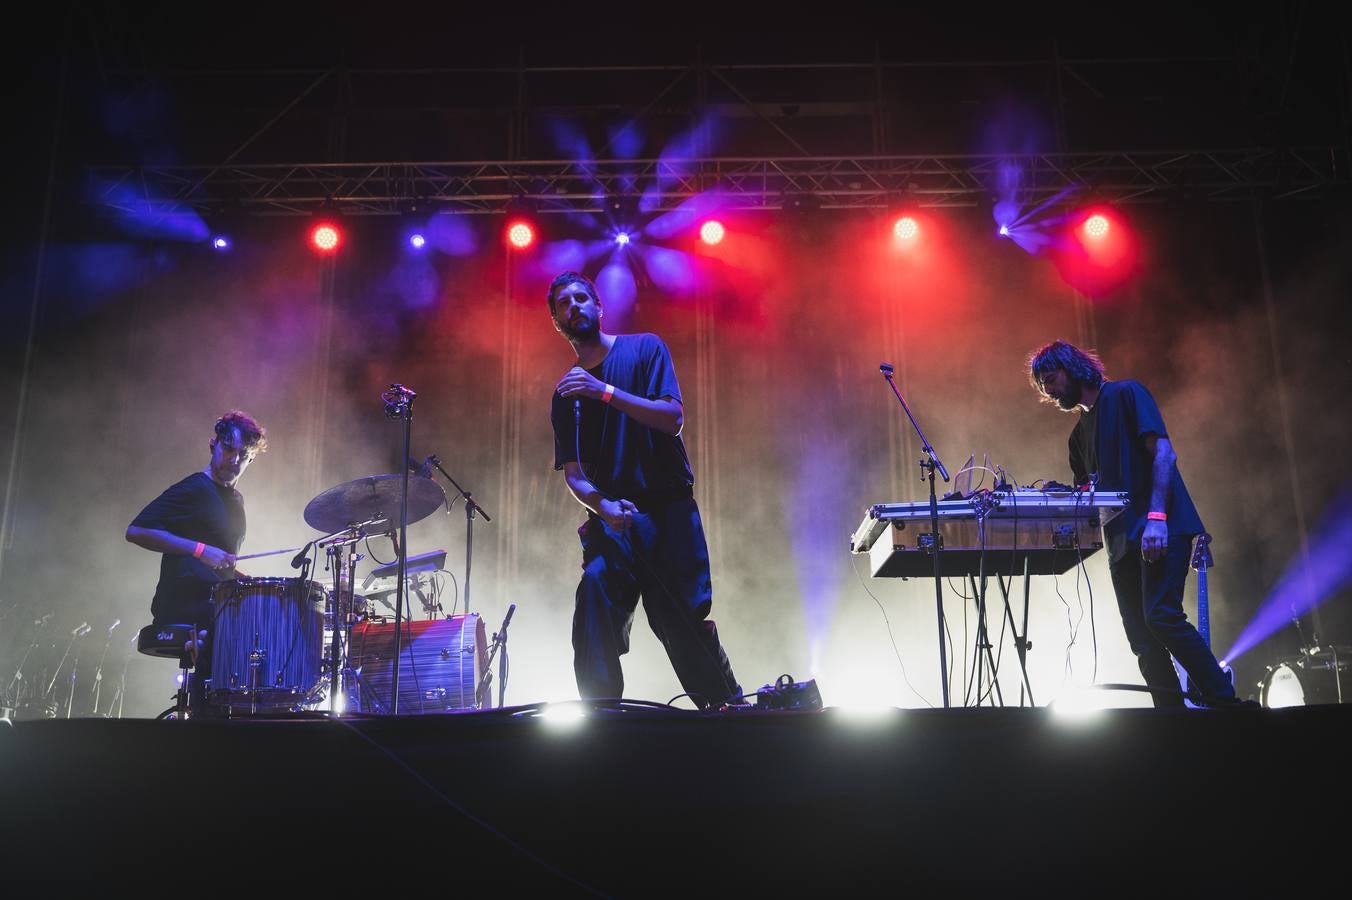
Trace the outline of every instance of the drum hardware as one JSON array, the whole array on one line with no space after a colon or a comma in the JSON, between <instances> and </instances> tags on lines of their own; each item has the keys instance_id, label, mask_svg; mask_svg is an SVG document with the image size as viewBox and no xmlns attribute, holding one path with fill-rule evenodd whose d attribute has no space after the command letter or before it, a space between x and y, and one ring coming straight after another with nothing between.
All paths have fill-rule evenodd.
<instances>
[{"instance_id":1,"label":"drum hardware","mask_svg":"<svg viewBox=\"0 0 1352 900\"><path fill-rule=\"evenodd\" d=\"M1352 647L1335 645L1303 647L1298 656L1281 660L1267 668L1265 676L1258 684L1260 701L1264 707L1273 708L1322 704L1342 704L1349 693L1344 690L1344 672L1352 667Z\"/></svg>"},{"instance_id":2,"label":"drum hardware","mask_svg":"<svg viewBox=\"0 0 1352 900\"><path fill-rule=\"evenodd\" d=\"M408 484L406 507L404 497L405 473L366 476L329 488L315 497L306 505L303 516L307 524L328 534L306 546L293 562L296 567L310 547L325 547L329 557L329 569L333 574L331 625L332 637L327 658L328 696L336 700L348 693L339 682L343 679L361 677L345 662L352 626L360 619L358 597L364 612L369 599L355 592L355 567L361 556L355 552L355 545L369 536L366 529L384 525L393 540L395 523L388 511L397 508L406 508L406 524L418 521L432 514L446 502L445 491L429 478L414 479ZM386 395L404 415L412 415L408 409L415 394L395 385ZM403 540L396 540L396 551L401 549Z\"/></svg>"},{"instance_id":3,"label":"drum hardware","mask_svg":"<svg viewBox=\"0 0 1352 900\"><path fill-rule=\"evenodd\" d=\"M363 622L351 629L350 664L360 680L348 684L346 699L349 709L359 712L393 714L395 709L393 694L396 671L404 670L399 685L399 715L435 714L481 707L479 687L487 661L484 625L476 614L426 621L406 621L400 626L407 640L396 650L394 625Z\"/></svg>"},{"instance_id":4,"label":"drum hardware","mask_svg":"<svg viewBox=\"0 0 1352 900\"><path fill-rule=\"evenodd\" d=\"M216 626L212 630L212 662L211 697L218 705L249 714L295 711L309 703L321 676L324 607L329 596L320 583L300 578L244 578L218 583L211 592Z\"/></svg>"},{"instance_id":5,"label":"drum hardware","mask_svg":"<svg viewBox=\"0 0 1352 900\"><path fill-rule=\"evenodd\" d=\"M198 647L207 634L195 624L152 624L142 628L135 639L138 652L146 655L178 660L180 669L174 706L159 715L159 719L171 718L184 722L191 717L190 688L190 673L195 666Z\"/></svg>"}]
</instances>

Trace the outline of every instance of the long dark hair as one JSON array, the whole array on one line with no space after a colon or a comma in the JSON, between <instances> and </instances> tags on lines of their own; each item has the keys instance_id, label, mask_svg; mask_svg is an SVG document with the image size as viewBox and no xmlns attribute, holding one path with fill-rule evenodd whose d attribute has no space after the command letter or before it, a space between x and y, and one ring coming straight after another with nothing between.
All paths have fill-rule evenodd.
<instances>
[{"instance_id":1,"label":"long dark hair","mask_svg":"<svg viewBox=\"0 0 1352 900\"><path fill-rule=\"evenodd\" d=\"M1043 384L1044 380L1059 368L1066 371L1068 376L1076 380L1084 387L1099 388L1105 380L1103 363L1093 351L1084 351L1064 341L1056 340L1040 348L1030 355L1028 363L1030 384L1049 402L1057 402L1046 394Z\"/></svg>"}]
</instances>

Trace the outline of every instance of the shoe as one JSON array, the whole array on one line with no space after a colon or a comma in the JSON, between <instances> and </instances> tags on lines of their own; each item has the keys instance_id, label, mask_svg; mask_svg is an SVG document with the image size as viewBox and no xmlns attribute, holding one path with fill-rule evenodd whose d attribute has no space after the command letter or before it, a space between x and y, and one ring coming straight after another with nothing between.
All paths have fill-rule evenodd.
<instances>
[{"instance_id":1,"label":"shoe","mask_svg":"<svg viewBox=\"0 0 1352 900\"><path fill-rule=\"evenodd\" d=\"M1202 708L1213 709L1262 709L1261 704L1251 699L1244 699L1234 696L1222 697L1204 698L1201 704Z\"/></svg>"}]
</instances>

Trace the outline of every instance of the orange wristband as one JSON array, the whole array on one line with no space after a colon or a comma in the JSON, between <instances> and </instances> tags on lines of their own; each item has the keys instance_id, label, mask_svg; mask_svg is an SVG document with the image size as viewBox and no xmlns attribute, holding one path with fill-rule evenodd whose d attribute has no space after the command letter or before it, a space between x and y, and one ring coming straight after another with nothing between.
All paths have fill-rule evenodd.
<instances>
[{"instance_id":1,"label":"orange wristband","mask_svg":"<svg viewBox=\"0 0 1352 900\"><path fill-rule=\"evenodd\" d=\"M1167 514L1164 512L1150 511L1147 515L1147 520L1162 521L1167 521Z\"/></svg>"},{"instance_id":2,"label":"orange wristband","mask_svg":"<svg viewBox=\"0 0 1352 900\"><path fill-rule=\"evenodd\" d=\"M193 555L194 558L200 559L206 547L206 545L202 542L197 542Z\"/></svg>"},{"instance_id":3,"label":"orange wristband","mask_svg":"<svg viewBox=\"0 0 1352 900\"><path fill-rule=\"evenodd\" d=\"M614 386L610 384L606 384L601 399L603 403L609 404L611 401L615 390Z\"/></svg>"}]
</instances>

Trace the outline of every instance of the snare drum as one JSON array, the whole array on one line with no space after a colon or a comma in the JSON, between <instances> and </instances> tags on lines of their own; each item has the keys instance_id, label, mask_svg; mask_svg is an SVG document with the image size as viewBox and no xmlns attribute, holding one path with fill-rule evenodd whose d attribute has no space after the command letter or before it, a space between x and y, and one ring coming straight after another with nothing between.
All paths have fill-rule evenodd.
<instances>
[{"instance_id":1,"label":"snare drum","mask_svg":"<svg viewBox=\"0 0 1352 900\"><path fill-rule=\"evenodd\" d=\"M1260 685L1260 701L1264 707L1273 708L1321 704L1339 704L1339 678L1344 701L1352 701L1352 655L1344 659L1341 652L1335 664L1328 654L1303 654L1268 667L1267 673Z\"/></svg>"},{"instance_id":2,"label":"snare drum","mask_svg":"<svg viewBox=\"0 0 1352 900\"><path fill-rule=\"evenodd\" d=\"M219 583L213 587L212 672L210 695L214 702L245 712L276 712L300 709L307 703L321 682L324 612L327 593L319 583L295 578L245 578Z\"/></svg>"}]
</instances>

